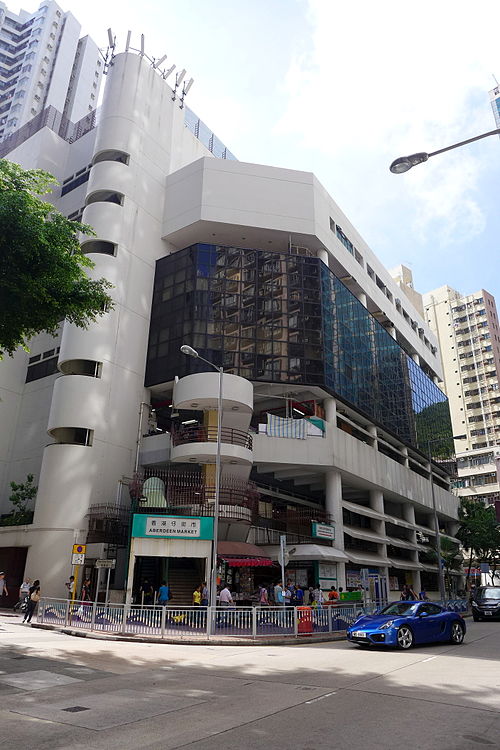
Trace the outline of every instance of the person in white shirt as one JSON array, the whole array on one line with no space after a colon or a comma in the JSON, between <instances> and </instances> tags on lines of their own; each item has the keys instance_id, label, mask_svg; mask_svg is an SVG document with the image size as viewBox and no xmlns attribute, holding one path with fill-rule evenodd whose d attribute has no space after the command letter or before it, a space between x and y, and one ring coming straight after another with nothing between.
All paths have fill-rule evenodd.
<instances>
[{"instance_id":1,"label":"person in white shirt","mask_svg":"<svg viewBox=\"0 0 500 750\"><path fill-rule=\"evenodd\" d=\"M219 599L220 606L227 607L234 604L230 591L226 583L220 592Z\"/></svg>"},{"instance_id":2,"label":"person in white shirt","mask_svg":"<svg viewBox=\"0 0 500 750\"><path fill-rule=\"evenodd\" d=\"M13 609L14 613L22 604L28 595L31 584L31 578L25 578L22 583L19 590L19 598L16 604L14 605Z\"/></svg>"},{"instance_id":3,"label":"person in white shirt","mask_svg":"<svg viewBox=\"0 0 500 750\"><path fill-rule=\"evenodd\" d=\"M5 574L4 572L0 572L0 599L2 595L8 596L8 591L5 578Z\"/></svg>"}]
</instances>

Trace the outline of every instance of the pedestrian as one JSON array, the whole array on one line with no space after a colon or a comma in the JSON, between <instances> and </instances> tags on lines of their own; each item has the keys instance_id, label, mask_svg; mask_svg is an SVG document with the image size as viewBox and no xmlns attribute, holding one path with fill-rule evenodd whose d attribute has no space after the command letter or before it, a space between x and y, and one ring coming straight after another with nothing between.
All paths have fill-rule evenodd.
<instances>
[{"instance_id":1,"label":"pedestrian","mask_svg":"<svg viewBox=\"0 0 500 750\"><path fill-rule=\"evenodd\" d=\"M315 600L314 597L314 589L311 585L308 589L307 594L307 603L309 606L313 606Z\"/></svg>"},{"instance_id":2,"label":"pedestrian","mask_svg":"<svg viewBox=\"0 0 500 750\"><path fill-rule=\"evenodd\" d=\"M285 607L291 607L292 589L293 588L291 585L287 585L283 590L283 595L284 599Z\"/></svg>"},{"instance_id":3,"label":"pedestrian","mask_svg":"<svg viewBox=\"0 0 500 750\"><path fill-rule=\"evenodd\" d=\"M292 598L292 605L295 606L302 606L304 601L304 592L302 588L298 585L296 585L294 589L293 595Z\"/></svg>"},{"instance_id":4,"label":"pedestrian","mask_svg":"<svg viewBox=\"0 0 500 750\"><path fill-rule=\"evenodd\" d=\"M91 594L90 592L91 582L89 578L85 578L82 585L81 592L81 601L87 602L91 600Z\"/></svg>"},{"instance_id":5,"label":"pedestrian","mask_svg":"<svg viewBox=\"0 0 500 750\"><path fill-rule=\"evenodd\" d=\"M209 602L209 594L206 581L205 580L202 584L201 599L201 606L207 607Z\"/></svg>"},{"instance_id":6,"label":"pedestrian","mask_svg":"<svg viewBox=\"0 0 500 750\"><path fill-rule=\"evenodd\" d=\"M219 597L219 602L221 607L228 607L234 605L234 602L232 598L231 593L227 585L228 584L224 584L220 592Z\"/></svg>"},{"instance_id":7,"label":"pedestrian","mask_svg":"<svg viewBox=\"0 0 500 750\"><path fill-rule=\"evenodd\" d=\"M24 616L23 623L27 622L30 623L34 612L38 603L40 599L40 582L37 578L33 583L29 590L29 597L26 610Z\"/></svg>"},{"instance_id":8,"label":"pedestrian","mask_svg":"<svg viewBox=\"0 0 500 750\"><path fill-rule=\"evenodd\" d=\"M68 593L67 594L67 598L71 600L74 598L75 590L75 580L73 574L65 584Z\"/></svg>"},{"instance_id":9,"label":"pedestrian","mask_svg":"<svg viewBox=\"0 0 500 750\"><path fill-rule=\"evenodd\" d=\"M424 601L428 601L428 598L427 593L424 587L422 587L422 589L419 593L419 597L418 595L419 600Z\"/></svg>"},{"instance_id":10,"label":"pedestrian","mask_svg":"<svg viewBox=\"0 0 500 750\"><path fill-rule=\"evenodd\" d=\"M321 609L324 602L324 597L322 589L321 589L319 583L314 590L313 592L315 605L318 609Z\"/></svg>"},{"instance_id":11,"label":"pedestrian","mask_svg":"<svg viewBox=\"0 0 500 750\"><path fill-rule=\"evenodd\" d=\"M31 585L31 578L25 577L20 587L19 592L19 597L18 601L14 606L13 610L14 612L19 608L20 608L27 598L29 594L29 590Z\"/></svg>"},{"instance_id":12,"label":"pedestrian","mask_svg":"<svg viewBox=\"0 0 500 750\"><path fill-rule=\"evenodd\" d=\"M331 586L331 588L328 594L328 600L331 602L337 601L339 598L339 594L335 586Z\"/></svg>"},{"instance_id":13,"label":"pedestrian","mask_svg":"<svg viewBox=\"0 0 500 750\"><path fill-rule=\"evenodd\" d=\"M5 572L0 572L0 602L1 600L2 595L8 596L8 591L5 576Z\"/></svg>"},{"instance_id":14,"label":"pedestrian","mask_svg":"<svg viewBox=\"0 0 500 750\"><path fill-rule=\"evenodd\" d=\"M201 606L201 595L202 587L200 584L194 591L192 595L192 605L197 607Z\"/></svg>"},{"instance_id":15,"label":"pedestrian","mask_svg":"<svg viewBox=\"0 0 500 750\"><path fill-rule=\"evenodd\" d=\"M139 593L141 599L141 603L145 605L151 605L153 602L154 593L153 586L149 583L148 579L144 579L144 580L140 588Z\"/></svg>"},{"instance_id":16,"label":"pedestrian","mask_svg":"<svg viewBox=\"0 0 500 750\"><path fill-rule=\"evenodd\" d=\"M283 605L284 601L284 597L282 583L278 581L274 588L274 599L275 605L279 605L279 606Z\"/></svg>"},{"instance_id":17,"label":"pedestrian","mask_svg":"<svg viewBox=\"0 0 500 750\"><path fill-rule=\"evenodd\" d=\"M166 606L172 597L171 593L170 588L165 580L163 580L158 592L158 604L162 606Z\"/></svg>"},{"instance_id":18,"label":"pedestrian","mask_svg":"<svg viewBox=\"0 0 500 750\"><path fill-rule=\"evenodd\" d=\"M261 607L264 606L269 606L268 592L266 587L262 584L259 588L259 604Z\"/></svg>"}]
</instances>

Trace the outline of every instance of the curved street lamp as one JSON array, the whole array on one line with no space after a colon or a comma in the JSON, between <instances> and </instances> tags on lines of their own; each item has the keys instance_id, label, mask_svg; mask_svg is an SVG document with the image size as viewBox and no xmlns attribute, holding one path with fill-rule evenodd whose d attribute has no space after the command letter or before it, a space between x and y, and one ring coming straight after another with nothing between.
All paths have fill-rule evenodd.
<instances>
[{"instance_id":1,"label":"curved street lamp","mask_svg":"<svg viewBox=\"0 0 500 750\"><path fill-rule=\"evenodd\" d=\"M424 152L420 152L407 156L400 157L394 160L390 166L390 171L395 174L400 174L406 172L413 167L427 161L430 157L462 146L490 136L500 134L500 128L488 132L446 147L430 153Z\"/></svg>"}]
</instances>

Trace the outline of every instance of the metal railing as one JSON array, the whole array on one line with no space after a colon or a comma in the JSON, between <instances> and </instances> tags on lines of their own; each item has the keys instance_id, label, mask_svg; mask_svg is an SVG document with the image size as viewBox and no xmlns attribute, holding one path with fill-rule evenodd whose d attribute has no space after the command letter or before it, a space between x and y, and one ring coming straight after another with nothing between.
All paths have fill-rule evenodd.
<instances>
[{"instance_id":1,"label":"metal railing","mask_svg":"<svg viewBox=\"0 0 500 750\"><path fill-rule=\"evenodd\" d=\"M205 442L217 442L217 427L198 425L198 426L182 428L171 432L173 447L190 443ZM222 427L221 432L221 442L242 447L252 451L252 436L247 432L238 429Z\"/></svg>"},{"instance_id":2,"label":"metal railing","mask_svg":"<svg viewBox=\"0 0 500 750\"><path fill-rule=\"evenodd\" d=\"M285 636L296 637L343 631L352 624L359 615L368 609L356 603L344 603L324 606L320 608L271 606L267 607L182 607L104 603L72 601L62 599L42 598L39 603L37 623L90 631L128 635L152 636L157 638L228 637L255 639L260 637Z\"/></svg>"}]
</instances>

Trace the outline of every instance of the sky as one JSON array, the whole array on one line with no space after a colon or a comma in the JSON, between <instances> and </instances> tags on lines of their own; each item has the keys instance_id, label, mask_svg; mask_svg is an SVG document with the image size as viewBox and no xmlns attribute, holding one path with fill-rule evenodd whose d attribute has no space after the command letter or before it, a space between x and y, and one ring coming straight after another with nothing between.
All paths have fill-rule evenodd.
<instances>
[{"instance_id":1,"label":"sky","mask_svg":"<svg viewBox=\"0 0 500 750\"><path fill-rule=\"evenodd\" d=\"M424 293L447 283L466 295L484 287L500 300L498 250L500 234L500 141L497 135L433 158L403 175L389 173L389 164L398 156L421 151L429 152L496 128L488 95L500 73L500 4L497 0L396 2L392 0L251 0L58 0L63 10L70 10L99 45L106 46L108 26L117 37L117 49L123 49L128 29L132 30L132 45L138 47L140 34L145 34L145 50L153 58L168 54L167 61L196 79L185 101L240 160L314 172L387 269L402 263L412 268L415 288ZM8 9L34 11L41 3L27 0L20 5L7 0Z\"/></svg>"}]
</instances>

